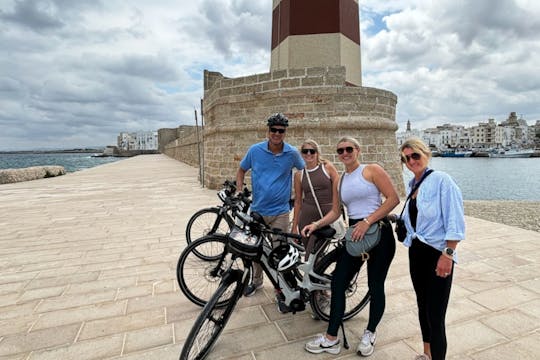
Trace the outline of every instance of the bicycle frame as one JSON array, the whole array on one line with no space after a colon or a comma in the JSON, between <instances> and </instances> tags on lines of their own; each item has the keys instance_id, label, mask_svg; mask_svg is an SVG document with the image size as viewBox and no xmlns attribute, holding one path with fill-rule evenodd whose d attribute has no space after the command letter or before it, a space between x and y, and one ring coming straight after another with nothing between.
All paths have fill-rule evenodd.
<instances>
[{"instance_id":1,"label":"bicycle frame","mask_svg":"<svg viewBox=\"0 0 540 360\"><path fill-rule=\"evenodd\" d=\"M311 292L319 290L322 291L331 289L331 279L314 272L315 262L333 240L332 238L320 239L325 241L315 252L310 254L307 261L302 261L293 271L298 285L294 287L289 285L285 279L283 273L271 267L268 262L269 255L272 250L271 241L267 236L264 236L263 252L258 262L260 263L262 268L272 283L275 289L280 289L285 298L284 303L291 308L293 312L304 310L305 306ZM287 243L291 245L291 241L287 239ZM293 246L300 247L299 245L293 243ZM316 278L317 282L311 280Z\"/></svg>"}]
</instances>

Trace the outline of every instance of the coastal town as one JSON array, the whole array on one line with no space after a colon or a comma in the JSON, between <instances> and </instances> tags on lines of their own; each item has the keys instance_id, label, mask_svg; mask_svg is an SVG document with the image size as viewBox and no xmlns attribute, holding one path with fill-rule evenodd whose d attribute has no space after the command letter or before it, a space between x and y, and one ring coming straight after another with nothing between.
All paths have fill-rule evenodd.
<instances>
[{"instance_id":1,"label":"coastal town","mask_svg":"<svg viewBox=\"0 0 540 360\"><path fill-rule=\"evenodd\" d=\"M411 121L407 122L406 130L396 133L398 145L402 144L409 137L419 137L431 147L433 156L454 157L540 157L540 119L533 125L528 125L526 120L517 116L515 112L511 112L506 120L498 123L492 117L486 122L481 122L476 125L469 127L458 125L447 124L423 130L412 129Z\"/></svg>"}]
</instances>

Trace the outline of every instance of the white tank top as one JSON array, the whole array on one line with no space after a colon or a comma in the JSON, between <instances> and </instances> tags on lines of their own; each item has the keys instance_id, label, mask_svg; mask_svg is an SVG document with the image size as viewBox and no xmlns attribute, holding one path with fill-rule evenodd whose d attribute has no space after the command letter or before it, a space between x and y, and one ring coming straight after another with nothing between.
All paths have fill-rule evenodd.
<instances>
[{"instance_id":1,"label":"white tank top","mask_svg":"<svg viewBox=\"0 0 540 360\"><path fill-rule=\"evenodd\" d=\"M363 171L366 165L361 165L351 173L344 172L341 187L341 200L347 208L348 217L352 219L359 219L367 217L379 208L382 202L381 194L377 187L371 182L367 180L363 177Z\"/></svg>"}]
</instances>

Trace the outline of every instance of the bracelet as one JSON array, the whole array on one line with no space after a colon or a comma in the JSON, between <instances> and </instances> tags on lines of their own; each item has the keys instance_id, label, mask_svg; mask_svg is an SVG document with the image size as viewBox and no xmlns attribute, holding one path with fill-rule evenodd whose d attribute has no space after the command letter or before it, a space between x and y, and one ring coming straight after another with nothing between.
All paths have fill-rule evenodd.
<instances>
[{"instance_id":1,"label":"bracelet","mask_svg":"<svg viewBox=\"0 0 540 360\"><path fill-rule=\"evenodd\" d=\"M320 225L319 221L316 221L312 222L313 226L314 224L316 228L319 228L319 223Z\"/></svg>"},{"instance_id":2,"label":"bracelet","mask_svg":"<svg viewBox=\"0 0 540 360\"><path fill-rule=\"evenodd\" d=\"M371 225L368 219L367 218L363 218L363 221L367 223L369 225Z\"/></svg>"}]
</instances>

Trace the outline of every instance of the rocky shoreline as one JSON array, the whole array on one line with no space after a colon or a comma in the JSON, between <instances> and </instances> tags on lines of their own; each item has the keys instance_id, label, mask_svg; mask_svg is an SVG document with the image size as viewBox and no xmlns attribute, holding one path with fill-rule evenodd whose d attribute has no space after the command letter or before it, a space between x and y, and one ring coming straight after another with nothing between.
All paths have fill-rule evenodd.
<instances>
[{"instance_id":1,"label":"rocky shoreline","mask_svg":"<svg viewBox=\"0 0 540 360\"><path fill-rule=\"evenodd\" d=\"M540 202L536 201L485 200L464 200L465 215L490 221L507 225L514 226L533 231L540 232Z\"/></svg>"}]
</instances>

